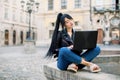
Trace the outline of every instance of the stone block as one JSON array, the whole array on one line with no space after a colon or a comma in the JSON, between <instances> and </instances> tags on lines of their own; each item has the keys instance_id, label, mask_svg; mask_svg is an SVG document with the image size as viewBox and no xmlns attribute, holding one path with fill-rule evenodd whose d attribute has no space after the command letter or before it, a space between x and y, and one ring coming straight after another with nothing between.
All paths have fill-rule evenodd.
<instances>
[{"instance_id":1,"label":"stone block","mask_svg":"<svg viewBox=\"0 0 120 80\"><path fill-rule=\"evenodd\" d=\"M98 73L92 73L87 70L83 69L84 70L80 70L76 73L74 73L67 71L62 71L57 68L57 62L55 62L48 64L44 65L44 73L45 75L48 80L120 80L120 76L112 74L100 72Z\"/></svg>"},{"instance_id":2,"label":"stone block","mask_svg":"<svg viewBox=\"0 0 120 80\"><path fill-rule=\"evenodd\" d=\"M103 63L114 62L118 62L116 63L120 62L120 55L101 55L99 56L93 60L93 62L98 63Z\"/></svg>"}]
</instances>

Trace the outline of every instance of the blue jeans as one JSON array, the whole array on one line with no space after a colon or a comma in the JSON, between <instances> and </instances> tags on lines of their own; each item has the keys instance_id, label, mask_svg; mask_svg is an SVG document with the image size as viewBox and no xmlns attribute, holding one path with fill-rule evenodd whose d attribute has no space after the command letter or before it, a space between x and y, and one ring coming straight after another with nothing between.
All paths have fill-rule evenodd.
<instances>
[{"instance_id":1,"label":"blue jeans","mask_svg":"<svg viewBox=\"0 0 120 80\"><path fill-rule=\"evenodd\" d=\"M80 55L78 55L73 52L68 48L66 47L62 47L59 51L58 59L57 63L57 67L61 70L66 70L69 64L73 63L77 64L79 68L82 68L86 65L82 65L81 62L82 58L83 58L87 61L89 62L93 60L98 54L99 56L100 51L101 51L99 47L97 46L98 47L88 50L82 54Z\"/></svg>"}]
</instances>

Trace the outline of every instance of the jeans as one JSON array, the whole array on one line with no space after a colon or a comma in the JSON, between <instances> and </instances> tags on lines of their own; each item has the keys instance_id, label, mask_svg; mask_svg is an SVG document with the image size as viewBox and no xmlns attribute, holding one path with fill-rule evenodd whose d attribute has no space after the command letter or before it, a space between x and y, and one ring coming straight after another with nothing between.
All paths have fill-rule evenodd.
<instances>
[{"instance_id":1,"label":"jeans","mask_svg":"<svg viewBox=\"0 0 120 80\"><path fill-rule=\"evenodd\" d=\"M62 47L59 51L58 59L57 63L57 67L61 70L66 70L69 64L73 63L77 64L79 69L84 67L86 65L82 65L81 62L83 57L86 61L91 62L96 56L97 58L97 54L98 56L100 52L101 51L99 47L97 46L98 47L88 50L82 54L78 55L73 52L68 48L66 47Z\"/></svg>"}]
</instances>

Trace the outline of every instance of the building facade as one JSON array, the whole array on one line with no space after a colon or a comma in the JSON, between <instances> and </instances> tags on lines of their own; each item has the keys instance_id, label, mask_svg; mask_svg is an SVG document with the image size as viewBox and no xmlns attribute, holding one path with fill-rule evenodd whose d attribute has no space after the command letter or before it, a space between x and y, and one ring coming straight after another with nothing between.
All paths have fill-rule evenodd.
<instances>
[{"instance_id":1,"label":"building facade","mask_svg":"<svg viewBox=\"0 0 120 80\"><path fill-rule=\"evenodd\" d=\"M42 8L42 12L41 10L39 15L42 16L41 20L42 18L43 22L41 22L44 27L45 28L41 29L43 31L39 31L43 33L40 37L39 35L38 37L40 41L38 41L38 44L44 42L45 40L49 40L50 42L52 35L53 31L55 27L56 18L58 13L60 13L60 12L64 14L64 13L69 14L74 18L75 24L74 29L80 30L93 29L91 25L89 24L91 24L90 19L90 11L89 13L90 7L90 1L88 0L69 0L71 1L67 0L43 0L45 1L41 0L40 1L40 8ZM38 32L38 34L42 34L40 33Z\"/></svg>"},{"instance_id":2,"label":"building facade","mask_svg":"<svg viewBox=\"0 0 120 80\"><path fill-rule=\"evenodd\" d=\"M96 2L93 6L93 20L94 20L93 22L96 28L97 27L98 27L99 33L98 39L98 43L105 44L120 44L120 8L119 4L120 6L120 1L118 0L96 0ZM101 29L100 27L101 25Z\"/></svg>"},{"instance_id":3,"label":"building facade","mask_svg":"<svg viewBox=\"0 0 120 80\"><path fill-rule=\"evenodd\" d=\"M40 45L43 43L47 41L49 43L51 40L52 34L55 27L55 23L57 15L60 12L64 14L64 13L69 14L73 17L75 22L74 29L77 30L98 30L98 44L120 44L120 20L119 5L120 1L118 0L37 0L35 1L39 1L40 5L39 8L39 12L35 14L32 14L31 27L31 34L32 38L36 41L36 45ZM19 45L23 44L27 37L27 33L29 29L29 18L28 13L24 12L26 11L21 10L21 6L20 1L22 0L0 0L0 11L1 9L0 16L0 36L1 36L0 40L0 44L1 46L8 45ZM23 1L27 1L29 0L25 0Z\"/></svg>"},{"instance_id":4,"label":"building facade","mask_svg":"<svg viewBox=\"0 0 120 80\"><path fill-rule=\"evenodd\" d=\"M46 33L39 36L38 44L39 44L40 41L39 40L41 40L41 43L45 41L43 40L51 40L51 38L55 25L56 18L58 13L60 12L69 14L73 17L75 22L75 27L73 27L77 30L98 30L98 44L120 44L120 22L119 18L120 16L116 10L117 5L119 5L119 0L69 0L46 0L42 1L42 0L39 2L43 4L39 5L42 7L42 10L39 15L43 16L42 17L41 19L43 20L42 24L44 28L41 30L43 30L42 33ZM110 9L114 9L111 11L105 11L101 13L100 11L107 8ZM117 21L117 26L116 24ZM97 12L96 10L97 8ZM40 32L39 34L41 34Z\"/></svg>"},{"instance_id":5,"label":"building facade","mask_svg":"<svg viewBox=\"0 0 120 80\"><path fill-rule=\"evenodd\" d=\"M24 12L26 11L21 10L21 5L20 0L0 0L0 12L1 10L0 15L1 15L0 18L0 37L1 35L0 40L0 45L3 46L8 45L6 46L11 45L23 45L25 40L26 40L28 31L29 29L29 18L28 13ZM32 17L31 30L32 28L31 32L32 30L31 35L34 40L38 39L37 38L37 34L36 15L33 14Z\"/></svg>"}]
</instances>

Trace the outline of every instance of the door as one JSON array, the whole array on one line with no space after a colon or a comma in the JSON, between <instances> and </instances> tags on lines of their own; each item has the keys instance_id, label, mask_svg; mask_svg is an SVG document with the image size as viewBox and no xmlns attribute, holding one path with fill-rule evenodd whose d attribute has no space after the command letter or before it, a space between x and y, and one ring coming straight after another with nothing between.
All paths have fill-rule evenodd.
<instances>
[{"instance_id":1,"label":"door","mask_svg":"<svg viewBox=\"0 0 120 80\"><path fill-rule=\"evenodd\" d=\"M15 46L16 42L16 31L14 29L13 34L13 43Z\"/></svg>"},{"instance_id":2,"label":"door","mask_svg":"<svg viewBox=\"0 0 120 80\"><path fill-rule=\"evenodd\" d=\"M23 31L21 31L20 34L20 43L23 44Z\"/></svg>"},{"instance_id":3,"label":"door","mask_svg":"<svg viewBox=\"0 0 120 80\"><path fill-rule=\"evenodd\" d=\"M7 30L5 30L5 43L4 41L5 45L9 45L9 31Z\"/></svg>"},{"instance_id":4,"label":"door","mask_svg":"<svg viewBox=\"0 0 120 80\"><path fill-rule=\"evenodd\" d=\"M98 29L98 33L97 42L99 44L103 44L103 30L102 29Z\"/></svg>"}]
</instances>

